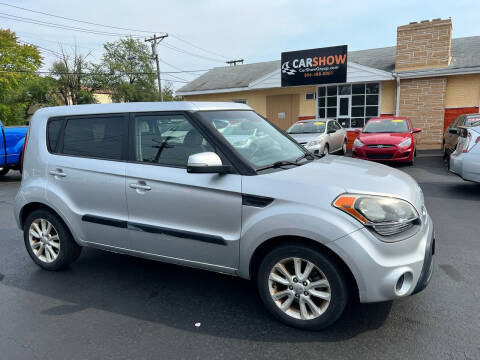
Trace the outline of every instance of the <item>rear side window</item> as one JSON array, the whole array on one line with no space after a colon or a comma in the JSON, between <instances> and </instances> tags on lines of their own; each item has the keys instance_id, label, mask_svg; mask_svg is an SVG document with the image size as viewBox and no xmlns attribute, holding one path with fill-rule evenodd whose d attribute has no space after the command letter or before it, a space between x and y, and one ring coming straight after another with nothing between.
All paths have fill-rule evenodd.
<instances>
[{"instance_id":1,"label":"rear side window","mask_svg":"<svg viewBox=\"0 0 480 360\"><path fill-rule=\"evenodd\" d=\"M47 142L48 150L53 153L57 152L57 148L59 140L59 136L63 125L63 119L51 119L53 120L49 120L47 127Z\"/></svg>"},{"instance_id":2,"label":"rear side window","mask_svg":"<svg viewBox=\"0 0 480 360\"><path fill-rule=\"evenodd\" d=\"M121 160L124 140L125 118L122 116L103 116L101 117L67 119L65 127L63 141L63 153L67 155L83 156L88 157L117 160Z\"/></svg>"}]
</instances>

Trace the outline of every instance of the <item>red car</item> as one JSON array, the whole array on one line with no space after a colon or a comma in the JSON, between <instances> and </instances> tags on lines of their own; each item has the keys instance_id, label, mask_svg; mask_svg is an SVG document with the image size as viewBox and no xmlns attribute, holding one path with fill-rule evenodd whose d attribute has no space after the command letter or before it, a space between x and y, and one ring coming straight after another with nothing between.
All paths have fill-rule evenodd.
<instances>
[{"instance_id":1,"label":"red car","mask_svg":"<svg viewBox=\"0 0 480 360\"><path fill-rule=\"evenodd\" d=\"M370 119L361 131L358 131L358 137L355 139L352 150L352 156L355 158L385 162L401 162L413 164L416 153L415 138L413 134L420 132L420 128L413 128L409 119L405 117L389 117L387 118L374 118Z\"/></svg>"}]
</instances>

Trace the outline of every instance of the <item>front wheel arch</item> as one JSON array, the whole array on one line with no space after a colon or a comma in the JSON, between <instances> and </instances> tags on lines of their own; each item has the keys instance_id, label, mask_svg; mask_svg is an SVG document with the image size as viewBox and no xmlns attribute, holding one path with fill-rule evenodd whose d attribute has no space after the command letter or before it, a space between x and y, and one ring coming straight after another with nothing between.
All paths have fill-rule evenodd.
<instances>
[{"instance_id":1,"label":"front wheel arch","mask_svg":"<svg viewBox=\"0 0 480 360\"><path fill-rule=\"evenodd\" d=\"M357 282L352 272L346 263L333 251L324 245L316 241L306 238L298 236L278 236L280 237L275 237L268 240L259 245L255 250L250 260L249 269L249 279L256 279L259 267L266 254L278 246L288 244L302 244L314 248L334 262L346 277L350 291L350 294L354 295L355 299L359 300L359 290Z\"/></svg>"}]
</instances>

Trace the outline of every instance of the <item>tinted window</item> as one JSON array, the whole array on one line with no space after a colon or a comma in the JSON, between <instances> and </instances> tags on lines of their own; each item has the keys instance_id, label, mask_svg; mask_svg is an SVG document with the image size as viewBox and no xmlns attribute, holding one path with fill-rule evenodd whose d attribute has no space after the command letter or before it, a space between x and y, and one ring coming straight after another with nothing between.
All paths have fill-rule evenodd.
<instances>
[{"instance_id":1,"label":"tinted window","mask_svg":"<svg viewBox=\"0 0 480 360\"><path fill-rule=\"evenodd\" d=\"M64 133L63 154L119 160L122 158L122 146L124 134L124 129L125 119L121 116L113 116L109 117L77 118L67 120Z\"/></svg>"},{"instance_id":2,"label":"tinted window","mask_svg":"<svg viewBox=\"0 0 480 360\"><path fill-rule=\"evenodd\" d=\"M327 127L327 131L336 131L336 128L333 121L329 121L331 122L328 122Z\"/></svg>"},{"instance_id":3,"label":"tinted window","mask_svg":"<svg viewBox=\"0 0 480 360\"><path fill-rule=\"evenodd\" d=\"M56 152L57 150L57 146L61 129L63 124L63 119L53 119L48 121L47 130L47 142L48 150L52 152Z\"/></svg>"},{"instance_id":4,"label":"tinted window","mask_svg":"<svg viewBox=\"0 0 480 360\"><path fill-rule=\"evenodd\" d=\"M150 163L166 165L186 167L190 155L198 153L214 151L214 149L205 139L195 127L182 115L148 115L135 117L135 137L136 161ZM215 123L222 128L226 128L225 123L220 121Z\"/></svg>"}]
</instances>

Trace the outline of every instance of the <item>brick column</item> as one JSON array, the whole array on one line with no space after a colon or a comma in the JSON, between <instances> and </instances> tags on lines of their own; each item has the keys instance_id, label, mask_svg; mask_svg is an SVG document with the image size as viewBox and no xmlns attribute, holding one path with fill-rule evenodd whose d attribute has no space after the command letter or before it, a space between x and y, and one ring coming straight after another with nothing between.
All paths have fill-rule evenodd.
<instances>
[{"instance_id":1,"label":"brick column","mask_svg":"<svg viewBox=\"0 0 480 360\"><path fill-rule=\"evenodd\" d=\"M447 81L445 77L437 77L435 78L402 79L400 93L400 116L406 116L410 118L414 127L418 127L422 129L421 133L417 135L417 145L418 149L440 149L442 145L445 106L446 88Z\"/></svg>"}]
</instances>

